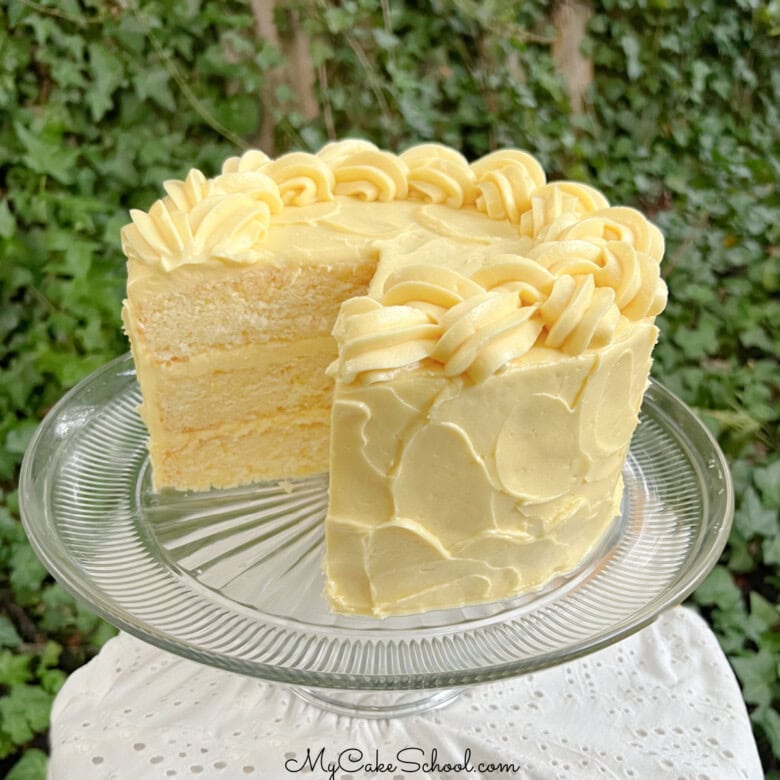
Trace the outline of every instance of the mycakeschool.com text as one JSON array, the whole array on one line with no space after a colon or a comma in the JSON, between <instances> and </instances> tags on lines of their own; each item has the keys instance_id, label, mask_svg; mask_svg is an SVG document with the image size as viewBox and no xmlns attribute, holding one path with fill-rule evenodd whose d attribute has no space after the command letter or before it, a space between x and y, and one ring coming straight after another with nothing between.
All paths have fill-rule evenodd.
<instances>
[{"instance_id":1,"label":"mycakeschool.com text","mask_svg":"<svg viewBox=\"0 0 780 780\"><path fill-rule=\"evenodd\" d=\"M416 774L455 774L462 773L465 778L468 774L499 773L515 774L520 772L520 765L512 762L480 761L472 755L472 750L468 747L460 757L443 759L435 747L427 750L420 747L407 746L387 755L382 755L380 750L366 751L356 747L348 747L328 756L325 747L307 749L304 755L285 758L284 769L289 774L313 775L329 780L337 780L339 773L362 773L374 776L402 774L412 776Z\"/></svg>"}]
</instances>

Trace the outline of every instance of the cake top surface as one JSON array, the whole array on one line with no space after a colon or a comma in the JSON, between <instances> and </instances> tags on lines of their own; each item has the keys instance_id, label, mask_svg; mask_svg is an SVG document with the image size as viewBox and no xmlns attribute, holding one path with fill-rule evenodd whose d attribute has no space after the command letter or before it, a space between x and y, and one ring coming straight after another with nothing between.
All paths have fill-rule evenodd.
<instances>
[{"instance_id":1,"label":"cake top surface","mask_svg":"<svg viewBox=\"0 0 780 780\"><path fill-rule=\"evenodd\" d=\"M179 281L217 267L234 270L258 263L305 259L326 264L364 255L369 246L380 261L366 296L345 301L334 331L340 355L330 370L343 381L374 381L400 369L424 366L479 383L512 361L537 359L553 350L572 355L610 343L638 321L650 322L665 307L667 291L658 269L665 249L662 233L636 209L610 205L604 195L589 185L568 181L548 182L540 164L527 151L502 149L470 163L456 150L437 144L421 144L396 155L363 141L349 139L325 145L317 154L294 152L272 159L256 149L226 160L219 176L209 179L194 168L183 181L165 181L167 196L155 202L148 212L132 210L132 222L121 230L123 247L138 274L162 284L173 271Z\"/></svg>"},{"instance_id":2,"label":"cake top surface","mask_svg":"<svg viewBox=\"0 0 780 780\"><path fill-rule=\"evenodd\" d=\"M394 237L413 211L416 222L461 243L490 243L502 238L513 242L520 253L540 244L598 237L624 240L659 261L663 253L662 233L634 209L612 208L600 191L582 183L562 181L548 183L541 165L529 153L514 149L499 150L469 164L459 152L441 144L421 144L396 155L359 140L349 139L325 145L317 154L293 152L272 160L257 149L225 161L221 174L208 180L200 170L192 169L184 181L170 180L163 183L168 196L156 201L148 211L131 210L132 222L122 229L122 245L127 257L169 272L185 265L224 263L253 263L267 256L274 242L273 228L290 224L322 225L328 233L354 233L377 241ZM365 209L367 203L395 205L384 209ZM485 229L485 216L492 222L489 234Z\"/></svg>"}]
</instances>

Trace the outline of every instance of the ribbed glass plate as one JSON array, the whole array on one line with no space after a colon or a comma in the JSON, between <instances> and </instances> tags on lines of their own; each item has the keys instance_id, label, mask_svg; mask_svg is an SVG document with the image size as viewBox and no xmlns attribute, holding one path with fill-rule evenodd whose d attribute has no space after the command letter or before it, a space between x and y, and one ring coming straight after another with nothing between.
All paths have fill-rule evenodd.
<instances>
[{"instance_id":1,"label":"ribbed glass plate","mask_svg":"<svg viewBox=\"0 0 780 780\"><path fill-rule=\"evenodd\" d=\"M577 571L532 594L487 605L382 620L331 615L322 597L323 520L327 503L327 476L262 483L239 489L202 493L152 492L145 429L137 413L140 395L131 358L124 355L99 370L66 395L42 423L25 455L20 486L21 517L37 554L63 586L112 623L162 648L211 665L285 683L346 689L396 690L455 686L505 677L561 663L615 642L652 621L660 611L683 600L713 567L727 539L734 501L727 466L715 442L690 410L658 383L649 387L624 471L625 491L622 513L601 548Z\"/></svg>"}]
</instances>

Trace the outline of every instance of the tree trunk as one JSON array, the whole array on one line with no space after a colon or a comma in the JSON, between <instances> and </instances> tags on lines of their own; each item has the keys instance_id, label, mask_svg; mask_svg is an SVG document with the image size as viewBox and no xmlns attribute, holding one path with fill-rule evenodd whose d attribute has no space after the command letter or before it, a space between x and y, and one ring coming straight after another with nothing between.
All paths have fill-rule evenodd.
<instances>
[{"instance_id":1,"label":"tree trunk","mask_svg":"<svg viewBox=\"0 0 780 780\"><path fill-rule=\"evenodd\" d=\"M306 119L312 119L320 112L314 88L316 78L310 51L310 39L301 26L299 15L296 11L284 11L288 16L287 28L291 33L281 38L274 18L277 6L282 7L280 0L251 0L257 35L282 53L285 62L268 72L260 97L262 104L261 127L255 144L272 157L276 155L274 138L275 116L295 110ZM278 87L286 84L295 96L295 101L280 99Z\"/></svg>"},{"instance_id":2,"label":"tree trunk","mask_svg":"<svg viewBox=\"0 0 780 780\"><path fill-rule=\"evenodd\" d=\"M583 55L581 49L586 33L587 24L592 14L592 8L587 0L563 0L556 5L553 20L556 31L556 38L553 48L553 58L556 66L563 77L569 97L572 110L576 115L584 111L584 96L593 78L593 66L591 60Z\"/></svg>"}]
</instances>

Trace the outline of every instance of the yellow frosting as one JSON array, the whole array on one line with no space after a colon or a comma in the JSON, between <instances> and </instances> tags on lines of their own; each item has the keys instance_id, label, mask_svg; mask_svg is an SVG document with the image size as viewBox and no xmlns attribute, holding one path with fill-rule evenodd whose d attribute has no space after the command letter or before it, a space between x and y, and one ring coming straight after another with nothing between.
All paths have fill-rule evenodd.
<instances>
[{"instance_id":1,"label":"yellow frosting","mask_svg":"<svg viewBox=\"0 0 780 780\"><path fill-rule=\"evenodd\" d=\"M603 266L599 264L598 247L583 240L580 253L567 254L564 242L542 245L540 249L550 248L541 261L501 254L491 257L482 268L468 277L446 266L406 265L387 275L382 296L355 298L344 303L333 332L339 344L339 358L330 368L331 373L347 384L377 372L421 366L426 360L440 365L445 376L468 375L473 381L480 382L530 350L536 344L574 355L610 343L622 320L637 320L656 315L663 307L666 289L658 275L658 265L648 257L643 267L631 245L614 241Z\"/></svg>"},{"instance_id":2,"label":"yellow frosting","mask_svg":"<svg viewBox=\"0 0 780 780\"><path fill-rule=\"evenodd\" d=\"M664 245L660 232L633 208L611 207L598 190L572 182L546 183L539 165L525 153L506 150L472 164L467 177L462 158L426 149L401 155L409 167L410 199L416 190L443 211L416 216L419 223L451 238L452 244L380 244L380 263L368 294L344 302L333 332L340 354L328 371L336 380L332 418L330 502L326 523L326 590L332 609L382 617L502 599L534 588L576 567L605 533L620 508L623 464L637 420L657 333L652 319L665 307L666 289L658 271ZM475 215L466 205L471 197L477 210L514 228L516 240L490 244L468 256L466 247L481 240L478 230L466 227Z\"/></svg>"},{"instance_id":3,"label":"yellow frosting","mask_svg":"<svg viewBox=\"0 0 780 780\"><path fill-rule=\"evenodd\" d=\"M604 533L617 512L622 491L621 471L647 379L651 350L658 333L653 325L644 322L625 328L609 346L569 356L537 346L511 368L474 382L469 376L446 377L440 367L424 362L411 371L398 371L378 381L337 382L332 420L330 505L326 525L327 544L326 577L328 598L336 611L387 616L501 599L538 586L577 565Z\"/></svg>"},{"instance_id":4,"label":"yellow frosting","mask_svg":"<svg viewBox=\"0 0 780 780\"><path fill-rule=\"evenodd\" d=\"M622 493L621 473L646 384L657 330L637 284L628 285L620 273L604 273L597 250L582 249L583 260L575 260L556 276L556 260L548 267L530 258L496 254L468 276L446 266L397 264L393 255L384 255L379 267L386 277L381 295L355 297L343 303L334 331L340 354L329 370L336 380L332 418L330 502L326 523L326 590L333 610L382 617L503 599L533 588L576 567L604 534L618 510ZM617 299L630 302L621 314Z\"/></svg>"},{"instance_id":5,"label":"yellow frosting","mask_svg":"<svg viewBox=\"0 0 780 780\"><path fill-rule=\"evenodd\" d=\"M133 223L122 229L123 248L128 257L153 265L159 264L166 272L186 263L211 263L216 257L237 262L249 262L253 260L252 250L265 239L272 215L281 211L283 204L277 185L271 178L261 172L243 172L227 173L207 182L197 171L192 171L184 182L166 182L167 198L156 201L148 213L131 209Z\"/></svg>"},{"instance_id":6,"label":"yellow frosting","mask_svg":"<svg viewBox=\"0 0 780 780\"><path fill-rule=\"evenodd\" d=\"M484 157L473 164L473 169L479 178L478 189L480 194L477 200L477 206L491 217L499 219L503 218L517 224L522 216L530 207L533 194L545 184L546 176L540 164L530 154L517 150L500 150Z\"/></svg>"},{"instance_id":7,"label":"yellow frosting","mask_svg":"<svg viewBox=\"0 0 780 780\"><path fill-rule=\"evenodd\" d=\"M405 151L399 158L409 167L407 176L410 195L432 203L441 203L455 209L475 203L477 196L476 175L464 157L454 150L438 144L422 144Z\"/></svg>"},{"instance_id":8,"label":"yellow frosting","mask_svg":"<svg viewBox=\"0 0 780 780\"><path fill-rule=\"evenodd\" d=\"M333 171L323 161L312 155L304 153L290 153L264 165L263 172L275 182L279 188L280 195L285 205L304 206L332 200L336 182Z\"/></svg>"}]
</instances>

